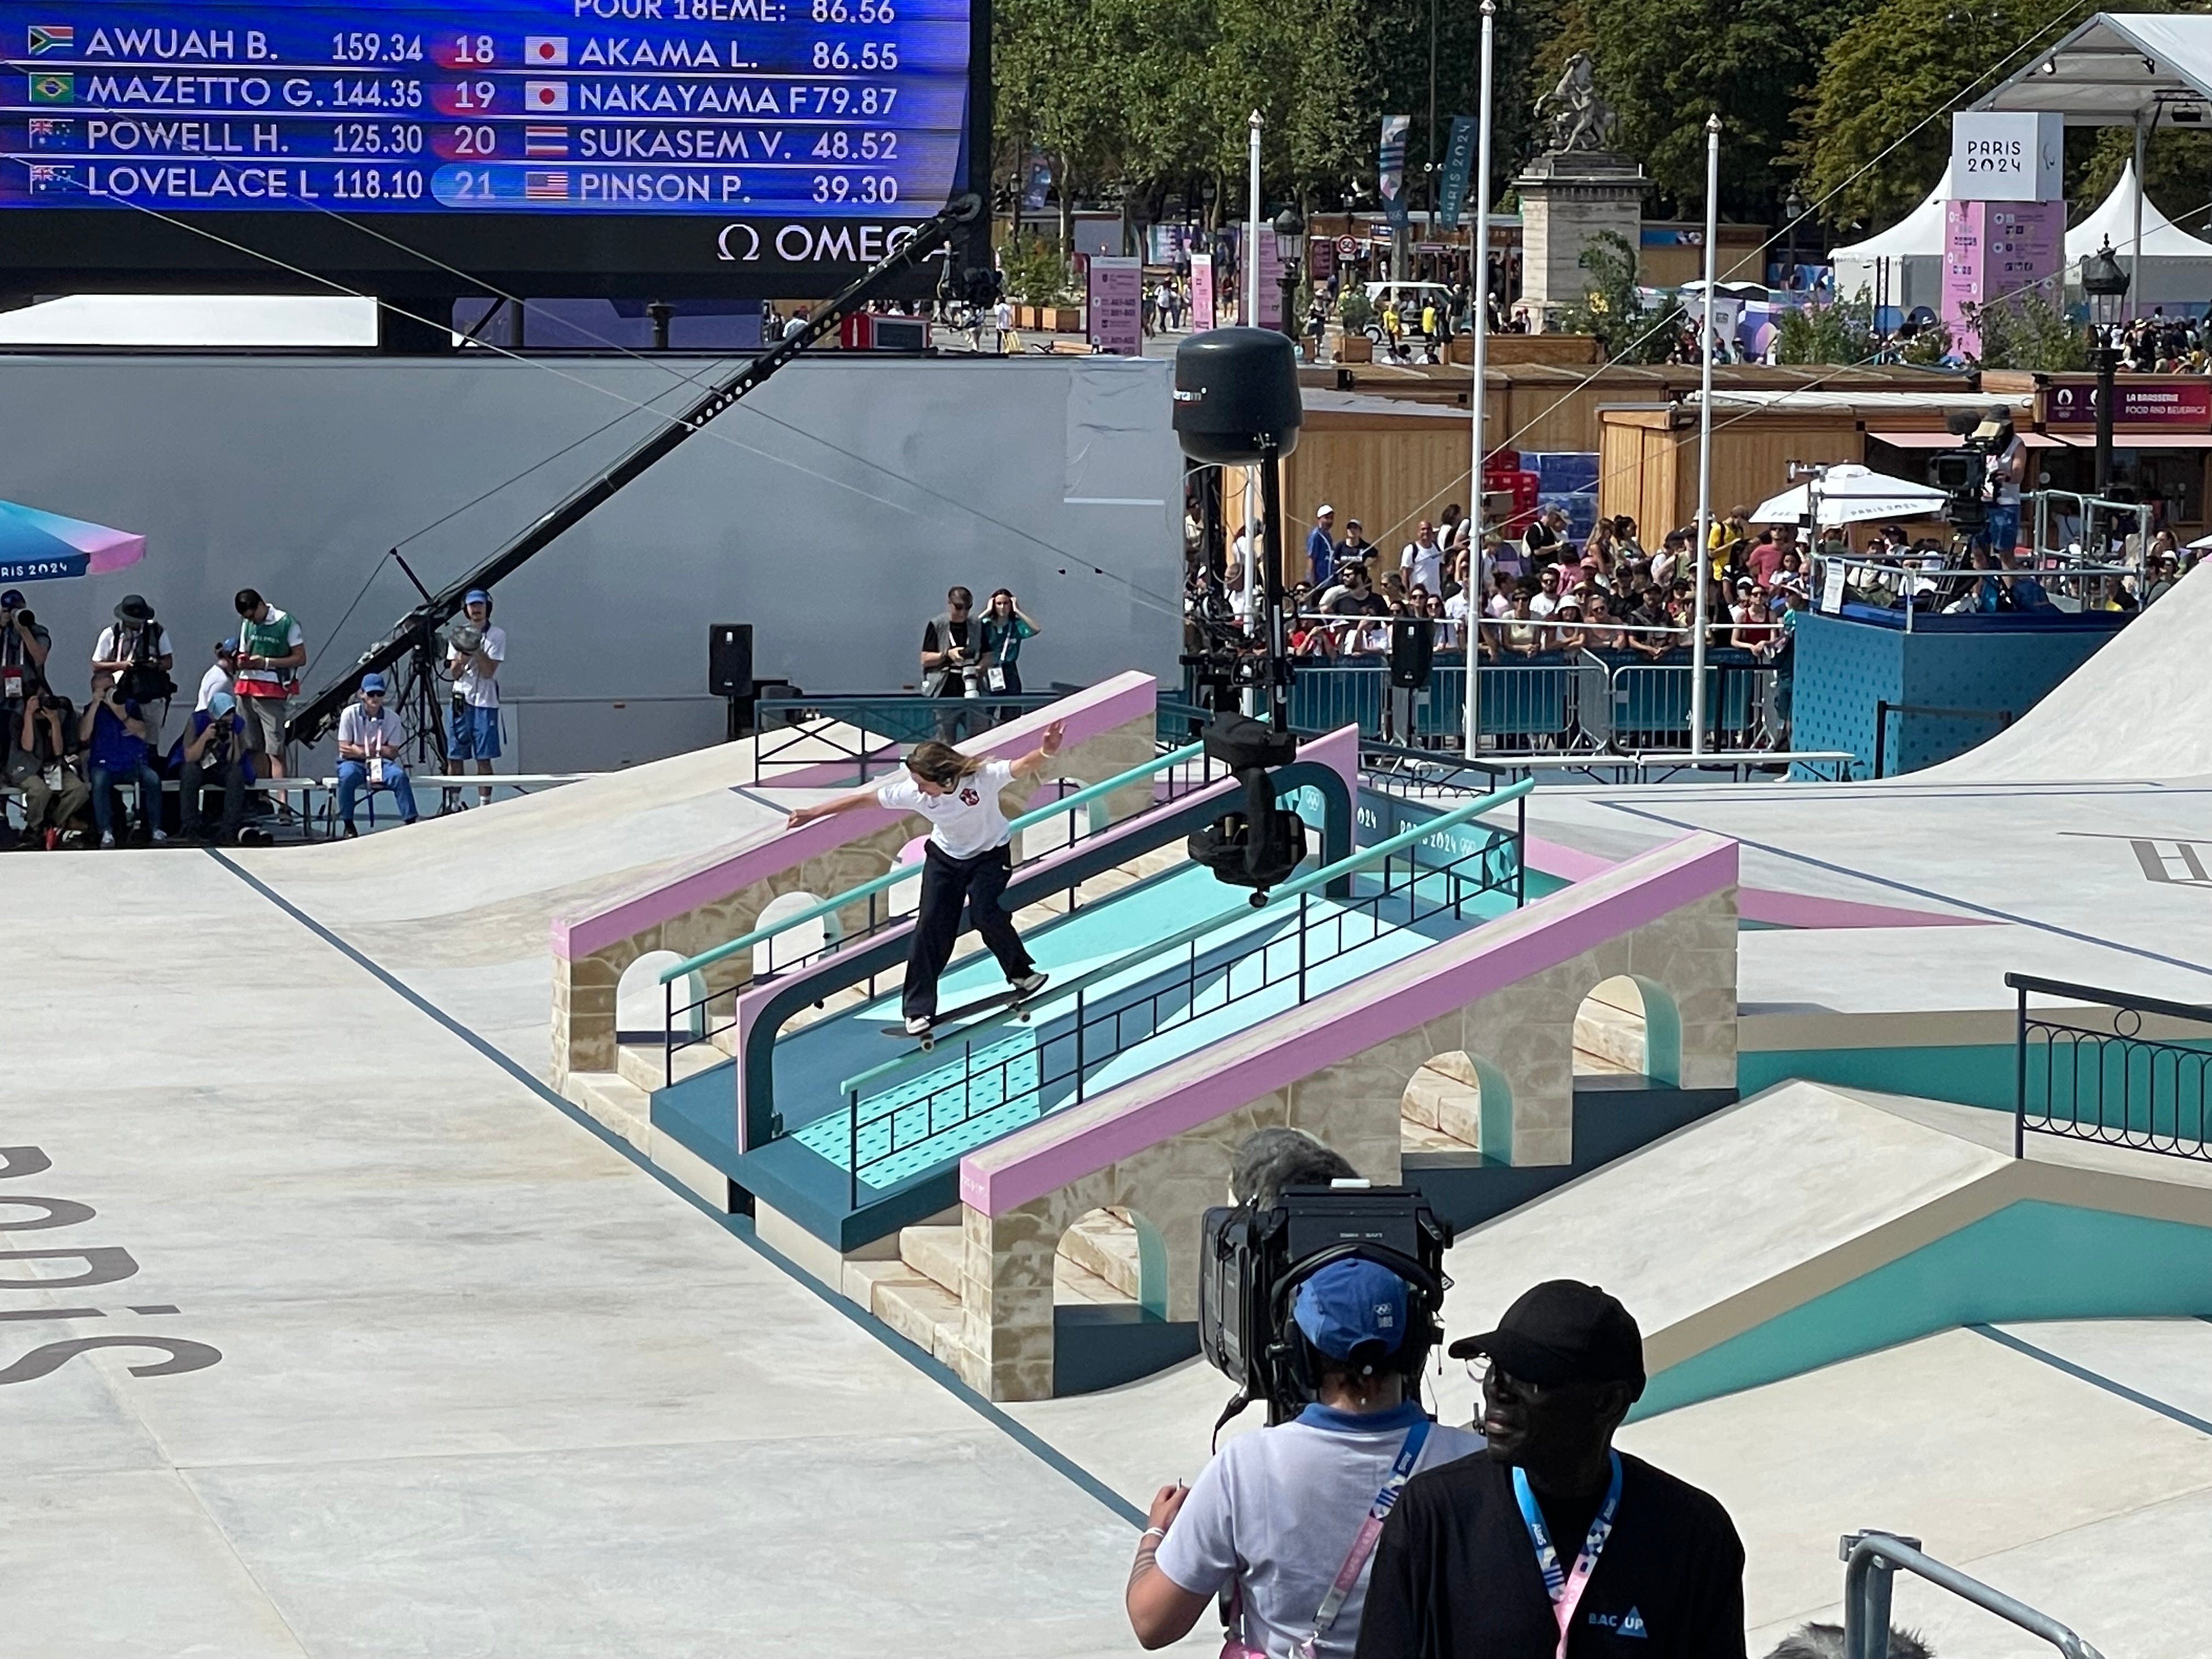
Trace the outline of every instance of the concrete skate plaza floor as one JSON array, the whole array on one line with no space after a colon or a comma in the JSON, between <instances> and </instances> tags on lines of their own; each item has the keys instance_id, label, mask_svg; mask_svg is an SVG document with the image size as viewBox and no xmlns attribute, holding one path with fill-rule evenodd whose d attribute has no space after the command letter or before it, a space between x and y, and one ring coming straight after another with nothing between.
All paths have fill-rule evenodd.
<instances>
[{"instance_id":1,"label":"concrete skate plaza floor","mask_svg":"<svg viewBox=\"0 0 2212 1659\"><path fill-rule=\"evenodd\" d=\"M137 1273L112 1284L0 1288L0 1376L57 1342L141 1335L220 1351L204 1369L132 1376L189 1348L94 1347L0 1388L15 1479L0 1546L9 1655L434 1656L1119 1655L1135 1650L1120 1607L1138 1509L1160 1483L1195 1474L1227 1386L1197 1361L1109 1394L994 1409L634 1164L544 1089L544 917L560 902L765 831L775 813L701 772L688 801L653 809L649 778L623 804L549 796L390 837L226 860L185 850L9 860L12 980L0 1143L52 1160L0 1190L90 1206L93 1218L10 1233L9 1250L127 1249ZM1747 1538L1753 1653L1838 1602L1837 1534L1889 1526L2070 1621L2109 1654L2193 1656L2212 1609L2212 1323L2135 1321L1948 1332L1632 1425L1623 1443L1719 1493ZM2212 787L2129 785L1542 790L1530 805L1532 834L1618 857L1703 824L1743 837L1747 885L1971 916L1992 927L1746 932L1743 1001L1861 1011L2004 1006L2007 968L2212 1001L2212 886L2147 878L2131 842L2201 833ZM1899 1620L1926 1626L1946 1659L2030 1652L2002 1627L1906 1586ZM0 1278L63 1279L83 1264L60 1257L8 1262ZM618 819L659 811L642 842ZM1207 1619L1183 1650L1218 1645Z\"/></svg>"}]
</instances>

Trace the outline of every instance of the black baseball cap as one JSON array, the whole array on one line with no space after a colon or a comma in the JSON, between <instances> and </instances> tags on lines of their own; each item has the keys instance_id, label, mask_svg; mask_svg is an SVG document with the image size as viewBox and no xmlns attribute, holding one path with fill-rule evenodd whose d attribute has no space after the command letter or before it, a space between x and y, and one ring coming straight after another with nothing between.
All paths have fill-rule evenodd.
<instances>
[{"instance_id":1,"label":"black baseball cap","mask_svg":"<svg viewBox=\"0 0 2212 1659\"><path fill-rule=\"evenodd\" d=\"M1495 1330L1453 1342L1447 1352L1455 1358L1486 1354L1515 1378L1540 1386L1558 1386L1577 1382L1633 1383L1640 1394L1645 1377L1640 1330L1621 1302L1596 1286L1569 1279L1542 1282L1523 1293L1510 1306Z\"/></svg>"}]
</instances>

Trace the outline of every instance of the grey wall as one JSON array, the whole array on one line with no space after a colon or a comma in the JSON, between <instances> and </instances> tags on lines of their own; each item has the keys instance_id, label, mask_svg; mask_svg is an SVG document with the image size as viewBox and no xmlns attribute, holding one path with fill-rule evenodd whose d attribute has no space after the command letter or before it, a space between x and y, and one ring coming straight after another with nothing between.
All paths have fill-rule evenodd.
<instances>
[{"instance_id":1,"label":"grey wall","mask_svg":"<svg viewBox=\"0 0 2212 1659\"><path fill-rule=\"evenodd\" d=\"M512 653L501 678L524 769L596 768L650 758L719 737L722 707L704 698L708 623L753 621L758 672L820 690L889 690L916 681L920 632L951 583L1012 586L1046 631L1023 655L1029 681L1091 681L1132 666L1172 677L1180 637L1180 472L1164 359L873 359L830 355L795 363L500 587L496 598ZM319 689L416 599L384 550L456 512L404 550L433 591L477 562L648 429L640 402L672 409L697 394L671 370L711 380L719 359L657 359L0 356L0 497L148 535L145 563L113 575L26 588L64 663L56 682L76 696L94 634L123 592L145 592L175 635L180 684L196 684L214 640L235 629L230 595L249 584L301 619L312 653L307 684Z\"/></svg>"}]
</instances>

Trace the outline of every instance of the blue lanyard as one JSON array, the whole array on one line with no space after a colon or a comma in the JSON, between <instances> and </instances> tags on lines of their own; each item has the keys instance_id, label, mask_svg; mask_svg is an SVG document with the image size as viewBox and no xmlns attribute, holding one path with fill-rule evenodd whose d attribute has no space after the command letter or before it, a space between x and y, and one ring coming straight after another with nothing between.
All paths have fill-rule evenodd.
<instances>
[{"instance_id":1,"label":"blue lanyard","mask_svg":"<svg viewBox=\"0 0 2212 1659\"><path fill-rule=\"evenodd\" d=\"M1606 1496L1590 1524L1587 1537L1571 1571L1564 1568L1523 1469L1516 1465L1511 1473L1516 1501L1535 1552L1539 1569L1559 1627L1557 1659L1565 1659L1572 1617L1614 1524L1622 1486L1622 1463L1618 1451L1609 1451L1610 1477Z\"/></svg>"}]
</instances>

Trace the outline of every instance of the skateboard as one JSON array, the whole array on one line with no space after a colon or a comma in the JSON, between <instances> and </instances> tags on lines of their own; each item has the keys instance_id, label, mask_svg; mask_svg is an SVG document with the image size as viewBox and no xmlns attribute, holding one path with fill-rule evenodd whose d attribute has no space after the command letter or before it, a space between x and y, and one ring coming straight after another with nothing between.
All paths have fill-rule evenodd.
<instances>
[{"instance_id":1,"label":"skateboard","mask_svg":"<svg viewBox=\"0 0 2212 1659\"><path fill-rule=\"evenodd\" d=\"M933 1048L942 1030L951 1023L1004 1006L1019 1010L1017 1018L1025 1023L1030 1017L1023 1005L1046 988L1042 986L1026 994L1009 988L940 1012L935 1016L929 1031L919 1034L908 1033L903 1023L880 1028L884 1035L894 1036L913 1036L925 1052Z\"/></svg>"}]
</instances>

